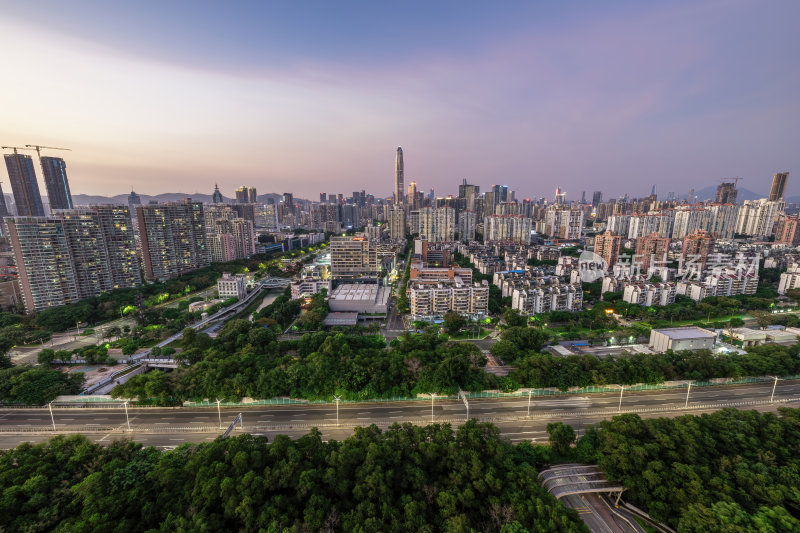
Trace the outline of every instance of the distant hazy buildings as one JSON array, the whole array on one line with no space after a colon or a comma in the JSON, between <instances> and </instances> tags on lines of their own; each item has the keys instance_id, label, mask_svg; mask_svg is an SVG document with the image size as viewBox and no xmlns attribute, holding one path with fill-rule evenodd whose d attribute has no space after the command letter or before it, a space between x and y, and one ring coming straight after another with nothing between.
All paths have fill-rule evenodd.
<instances>
[{"instance_id":1,"label":"distant hazy buildings","mask_svg":"<svg viewBox=\"0 0 800 533\"><path fill-rule=\"evenodd\" d=\"M45 216L44 209L37 181L32 158L27 155L15 153L4 155L18 216Z\"/></svg>"},{"instance_id":2,"label":"distant hazy buildings","mask_svg":"<svg viewBox=\"0 0 800 533\"><path fill-rule=\"evenodd\" d=\"M145 275L146 280L157 280L162 281L176 277L181 274L210 264L210 255L207 247L203 205L198 202L185 201L184 203L169 203L154 205L138 206L136 209Z\"/></svg>"},{"instance_id":3,"label":"distant hazy buildings","mask_svg":"<svg viewBox=\"0 0 800 533\"><path fill-rule=\"evenodd\" d=\"M71 209L74 207L67 176L66 169L66 165L64 159L57 157L42 156L41 162L48 199L51 211L63 209Z\"/></svg>"},{"instance_id":4,"label":"distant hazy buildings","mask_svg":"<svg viewBox=\"0 0 800 533\"><path fill-rule=\"evenodd\" d=\"M735 182L722 182L717 188L715 199L715 203L726 204L735 204L736 202L738 193Z\"/></svg>"}]
</instances>

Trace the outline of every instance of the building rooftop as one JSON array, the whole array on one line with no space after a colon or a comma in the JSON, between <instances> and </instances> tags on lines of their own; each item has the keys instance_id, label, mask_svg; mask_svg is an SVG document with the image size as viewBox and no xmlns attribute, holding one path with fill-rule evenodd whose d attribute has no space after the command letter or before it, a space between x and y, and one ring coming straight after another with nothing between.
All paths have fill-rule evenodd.
<instances>
[{"instance_id":1,"label":"building rooftop","mask_svg":"<svg viewBox=\"0 0 800 533\"><path fill-rule=\"evenodd\" d=\"M716 337L716 334L710 331L697 327L691 326L693 327L683 327L658 329L652 330L663 334L674 340L678 340L700 338L712 338Z\"/></svg>"}]
</instances>

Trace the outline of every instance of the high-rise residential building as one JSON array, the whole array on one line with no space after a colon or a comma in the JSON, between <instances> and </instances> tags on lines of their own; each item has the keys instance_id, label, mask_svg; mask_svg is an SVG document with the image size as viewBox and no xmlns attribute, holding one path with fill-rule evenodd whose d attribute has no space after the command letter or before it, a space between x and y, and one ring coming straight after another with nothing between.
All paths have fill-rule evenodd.
<instances>
[{"instance_id":1,"label":"high-rise residential building","mask_svg":"<svg viewBox=\"0 0 800 533\"><path fill-rule=\"evenodd\" d=\"M762 198L762 199L750 201L746 200L740 208L736 225L736 233L741 235L754 236L768 236L772 235L775 221L778 215L782 213L784 208L783 200L773 201Z\"/></svg>"},{"instance_id":2,"label":"high-rise residential building","mask_svg":"<svg viewBox=\"0 0 800 533\"><path fill-rule=\"evenodd\" d=\"M327 194L323 192L321 192L319 193L320 203L327 203Z\"/></svg>"},{"instance_id":3,"label":"high-rise residential building","mask_svg":"<svg viewBox=\"0 0 800 533\"><path fill-rule=\"evenodd\" d=\"M398 147L396 151L395 187L394 196L394 201L396 205L402 205L404 202L404 168L403 151L401 147Z\"/></svg>"},{"instance_id":4,"label":"high-rise residential building","mask_svg":"<svg viewBox=\"0 0 800 533\"><path fill-rule=\"evenodd\" d=\"M218 184L215 184L215 186L214 190L212 194L212 203L217 204L219 204L224 203L224 199L219 189Z\"/></svg>"},{"instance_id":5,"label":"high-rise residential building","mask_svg":"<svg viewBox=\"0 0 800 533\"><path fill-rule=\"evenodd\" d=\"M18 216L44 216L44 209L37 181L32 158L27 155L15 153L4 155Z\"/></svg>"},{"instance_id":6,"label":"high-rise residential building","mask_svg":"<svg viewBox=\"0 0 800 533\"><path fill-rule=\"evenodd\" d=\"M493 215L484 218L484 242L514 242L524 244L529 244L532 227L532 219L518 215Z\"/></svg>"},{"instance_id":7,"label":"high-rise residential building","mask_svg":"<svg viewBox=\"0 0 800 533\"><path fill-rule=\"evenodd\" d=\"M204 209L205 227L211 262L223 262L251 257L255 252L255 236L253 221L242 218L232 206L211 206Z\"/></svg>"},{"instance_id":8,"label":"high-rise residential building","mask_svg":"<svg viewBox=\"0 0 800 533\"><path fill-rule=\"evenodd\" d=\"M295 206L293 198L293 193L283 193L283 199L282 208L285 214L295 214Z\"/></svg>"},{"instance_id":9,"label":"high-rise residential building","mask_svg":"<svg viewBox=\"0 0 800 533\"><path fill-rule=\"evenodd\" d=\"M798 216L785 216L779 216L777 223L774 242L777 243L786 244L790 246L796 246L800 245L800 225L798 222Z\"/></svg>"},{"instance_id":10,"label":"high-rise residential building","mask_svg":"<svg viewBox=\"0 0 800 533\"><path fill-rule=\"evenodd\" d=\"M5 199L5 195L0 185L0 231L4 231L2 228L2 223L5 218L10 215Z\"/></svg>"},{"instance_id":11,"label":"high-rise residential building","mask_svg":"<svg viewBox=\"0 0 800 533\"><path fill-rule=\"evenodd\" d=\"M648 272L652 266L654 268L666 265L667 256L671 239L668 237L663 237L657 233L652 233L637 240L636 251L637 260L642 272Z\"/></svg>"},{"instance_id":12,"label":"high-rise residential building","mask_svg":"<svg viewBox=\"0 0 800 533\"><path fill-rule=\"evenodd\" d=\"M717 187L715 199L715 203L724 204L735 204L737 199L738 192L735 182L723 182Z\"/></svg>"},{"instance_id":13,"label":"high-rise residential building","mask_svg":"<svg viewBox=\"0 0 800 533\"><path fill-rule=\"evenodd\" d=\"M608 230L601 234L596 234L594 242L594 253L603 258L610 269L616 264L619 259L621 253L623 237L619 235L615 235L612 231Z\"/></svg>"},{"instance_id":14,"label":"high-rise residential building","mask_svg":"<svg viewBox=\"0 0 800 533\"><path fill-rule=\"evenodd\" d=\"M333 236L330 241L331 263L331 276L335 279L375 278L379 271L379 265L376 244L371 244L369 240L362 236Z\"/></svg>"},{"instance_id":15,"label":"high-rise residential building","mask_svg":"<svg viewBox=\"0 0 800 533\"><path fill-rule=\"evenodd\" d=\"M248 188L243 185L236 189L235 192L236 202L241 204L248 203L249 199L248 194Z\"/></svg>"},{"instance_id":16,"label":"high-rise residential building","mask_svg":"<svg viewBox=\"0 0 800 533\"><path fill-rule=\"evenodd\" d=\"M257 195L256 188L254 187L249 187L247 188L248 198L248 203L254 204L257 203Z\"/></svg>"},{"instance_id":17,"label":"high-rise residential building","mask_svg":"<svg viewBox=\"0 0 800 533\"><path fill-rule=\"evenodd\" d=\"M26 311L32 312L89 298L117 288L128 288L142 285L129 212L126 206L103 205L80 210L64 210L51 217L16 217L9 220L9 233L19 269L19 282Z\"/></svg>"},{"instance_id":18,"label":"high-rise residential building","mask_svg":"<svg viewBox=\"0 0 800 533\"><path fill-rule=\"evenodd\" d=\"M203 204L198 202L192 202L188 200L183 203L169 203L137 207L137 218L146 280L167 280L189 271L210 265L210 255L207 247Z\"/></svg>"},{"instance_id":19,"label":"high-rise residential building","mask_svg":"<svg viewBox=\"0 0 800 533\"><path fill-rule=\"evenodd\" d=\"M390 211L390 216L389 220L390 228L390 239L395 240L401 240L406 238L406 221L405 210L398 206L394 208Z\"/></svg>"},{"instance_id":20,"label":"high-rise residential building","mask_svg":"<svg viewBox=\"0 0 800 533\"><path fill-rule=\"evenodd\" d=\"M787 180L788 180L789 172L784 172L780 173L776 173L773 178L772 184L769 197L769 201L780 201L784 200L785 191Z\"/></svg>"},{"instance_id":21,"label":"high-rise residential building","mask_svg":"<svg viewBox=\"0 0 800 533\"><path fill-rule=\"evenodd\" d=\"M451 207L443 207L439 208L427 207L419 210L419 233L420 237L427 237L428 241L432 242L451 241L455 240L455 210Z\"/></svg>"},{"instance_id":22,"label":"high-rise residential building","mask_svg":"<svg viewBox=\"0 0 800 533\"><path fill-rule=\"evenodd\" d=\"M595 191L593 194L592 202L592 206L596 208L601 202L602 204L602 192L600 191Z\"/></svg>"},{"instance_id":23,"label":"high-rise residential building","mask_svg":"<svg viewBox=\"0 0 800 533\"><path fill-rule=\"evenodd\" d=\"M476 185L468 184L465 178L459 188L459 198L463 198L466 200L465 205L465 210L472 211L476 210L475 202L479 197L480 191L480 187Z\"/></svg>"},{"instance_id":24,"label":"high-rise residential building","mask_svg":"<svg viewBox=\"0 0 800 533\"><path fill-rule=\"evenodd\" d=\"M708 256L713 253L715 240L712 234L706 231L700 230L685 237L682 246L682 255L685 268L695 270L699 275L705 270L708 260Z\"/></svg>"},{"instance_id":25,"label":"high-rise residential building","mask_svg":"<svg viewBox=\"0 0 800 533\"><path fill-rule=\"evenodd\" d=\"M457 224L459 240L463 242L469 242L475 240L476 227L477 223L477 219L476 214L472 211L468 210L460 213L459 219Z\"/></svg>"},{"instance_id":26,"label":"high-rise residential building","mask_svg":"<svg viewBox=\"0 0 800 533\"><path fill-rule=\"evenodd\" d=\"M582 310L583 296L583 291L580 283L556 285L525 288L514 288L511 295L512 299L512 309L518 310L522 315L527 316L554 311L560 311L577 312Z\"/></svg>"},{"instance_id":27,"label":"high-rise residential building","mask_svg":"<svg viewBox=\"0 0 800 533\"><path fill-rule=\"evenodd\" d=\"M42 156L41 162L49 203L51 211L61 209L71 209L74 207L66 172L66 167L64 159L56 157Z\"/></svg>"},{"instance_id":28,"label":"high-rise residential building","mask_svg":"<svg viewBox=\"0 0 800 533\"><path fill-rule=\"evenodd\" d=\"M556 204L548 207L545 213L544 226L544 233L555 239L562 239L566 240L579 239L582 235L584 219L584 211L579 208L572 208L566 207Z\"/></svg>"}]
</instances>

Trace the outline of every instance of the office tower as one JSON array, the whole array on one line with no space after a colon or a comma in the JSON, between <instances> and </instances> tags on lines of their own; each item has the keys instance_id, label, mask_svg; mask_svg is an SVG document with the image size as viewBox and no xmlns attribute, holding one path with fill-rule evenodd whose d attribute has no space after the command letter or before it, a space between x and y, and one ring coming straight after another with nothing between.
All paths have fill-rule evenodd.
<instances>
[{"instance_id":1,"label":"office tower","mask_svg":"<svg viewBox=\"0 0 800 533\"><path fill-rule=\"evenodd\" d=\"M327 194L323 192L319 193L320 203L326 203L327 201Z\"/></svg>"},{"instance_id":2,"label":"office tower","mask_svg":"<svg viewBox=\"0 0 800 533\"><path fill-rule=\"evenodd\" d=\"M594 242L594 253L604 259L607 265L610 270L617 262L621 253L623 237L619 235L615 235L612 231L608 230L601 234L596 234Z\"/></svg>"},{"instance_id":3,"label":"office tower","mask_svg":"<svg viewBox=\"0 0 800 533\"><path fill-rule=\"evenodd\" d=\"M768 199L771 201L778 201L784 199L785 189L789 174L789 172L783 172L781 173L777 173L774 175L769 197Z\"/></svg>"},{"instance_id":4,"label":"office tower","mask_svg":"<svg viewBox=\"0 0 800 533\"><path fill-rule=\"evenodd\" d=\"M653 184L651 190L651 196L656 197L657 195L657 188L656 184Z\"/></svg>"},{"instance_id":5,"label":"office tower","mask_svg":"<svg viewBox=\"0 0 800 533\"><path fill-rule=\"evenodd\" d=\"M243 185L235 190L235 194L236 202L241 204L248 203L248 188Z\"/></svg>"},{"instance_id":6,"label":"office tower","mask_svg":"<svg viewBox=\"0 0 800 533\"><path fill-rule=\"evenodd\" d=\"M512 242L524 244L529 244L531 231L533 222L530 218L516 215L492 215L484 218L484 242Z\"/></svg>"},{"instance_id":7,"label":"office tower","mask_svg":"<svg viewBox=\"0 0 800 533\"><path fill-rule=\"evenodd\" d=\"M398 147L396 153L396 171L395 182L394 201L396 205L402 205L404 202L404 170L403 151L401 147Z\"/></svg>"},{"instance_id":8,"label":"office tower","mask_svg":"<svg viewBox=\"0 0 800 533\"><path fill-rule=\"evenodd\" d=\"M71 209L74 207L67 177L65 161L61 158L56 157L42 156L41 163L51 212L58 209Z\"/></svg>"},{"instance_id":9,"label":"office tower","mask_svg":"<svg viewBox=\"0 0 800 533\"><path fill-rule=\"evenodd\" d=\"M455 236L455 210L450 207L432 208L434 207L427 207L419 210L419 233L420 237L427 237L429 242L453 241Z\"/></svg>"},{"instance_id":10,"label":"office tower","mask_svg":"<svg viewBox=\"0 0 800 533\"><path fill-rule=\"evenodd\" d=\"M475 236L477 220L476 214L473 212L468 210L460 213L459 219L457 224L459 240L463 242L469 242L475 240Z\"/></svg>"},{"instance_id":11,"label":"office tower","mask_svg":"<svg viewBox=\"0 0 800 533\"><path fill-rule=\"evenodd\" d=\"M250 221L255 227L256 221L256 204L244 203L246 204L229 204L229 206L236 214L240 218Z\"/></svg>"},{"instance_id":12,"label":"office tower","mask_svg":"<svg viewBox=\"0 0 800 533\"><path fill-rule=\"evenodd\" d=\"M333 236L330 241L331 261L331 274L334 279L353 279L363 277L377 277L379 266L377 252L377 245L372 244L362 236Z\"/></svg>"},{"instance_id":13,"label":"office tower","mask_svg":"<svg viewBox=\"0 0 800 533\"><path fill-rule=\"evenodd\" d=\"M596 208L602 201L602 192L600 191L596 191L593 193L592 206Z\"/></svg>"},{"instance_id":14,"label":"office tower","mask_svg":"<svg viewBox=\"0 0 800 533\"><path fill-rule=\"evenodd\" d=\"M358 205L352 204L345 204L340 206L341 212L341 222L343 227L352 229L360 227L361 211Z\"/></svg>"},{"instance_id":15,"label":"office tower","mask_svg":"<svg viewBox=\"0 0 800 533\"><path fill-rule=\"evenodd\" d=\"M169 203L136 207L142 253L146 279L164 281L178 276L183 273L210 265L210 258L206 243L204 214L202 203L186 201L182 203Z\"/></svg>"},{"instance_id":16,"label":"office tower","mask_svg":"<svg viewBox=\"0 0 800 533\"><path fill-rule=\"evenodd\" d=\"M738 193L735 182L723 182L717 187L715 199L715 203L726 204L735 204Z\"/></svg>"},{"instance_id":17,"label":"office tower","mask_svg":"<svg viewBox=\"0 0 800 533\"><path fill-rule=\"evenodd\" d=\"M683 261L687 268L695 270L700 274L705 270L709 255L713 252L715 240L711 234L702 230L701 230L686 236L683 241L682 250Z\"/></svg>"},{"instance_id":18,"label":"office tower","mask_svg":"<svg viewBox=\"0 0 800 533\"><path fill-rule=\"evenodd\" d=\"M495 200L495 194L494 190L490 190L483 194L483 216L491 216L495 214L495 207L497 203Z\"/></svg>"},{"instance_id":19,"label":"office tower","mask_svg":"<svg viewBox=\"0 0 800 533\"><path fill-rule=\"evenodd\" d=\"M468 184L466 179L463 179L463 183L459 187L459 198L464 198L466 201L465 209L471 211L475 211L475 200L479 197L480 187L476 185Z\"/></svg>"},{"instance_id":20,"label":"office tower","mask_svg":"<svg viewBox=\"0 0 800 533\"><path fill-rule=\"evenodd\" d=\"M669 237L663 237L657 233L653 233L647 236L637 239L636 251L636 255L643 273L649 271L652 265L653 268L664 266L666 263L667 255L671 241Z\"/></svg>"},{"instance_id":21,"label":"office tower","mask_svg":"<svg viewBox=\"0 0 800 533\"><path fill-rule=\"evenodd\" d=\"M217 204L219 204L224 203L224 199L219 189L218 184L215 184L215 186L214 190L212 194L212 203Z\"/></svg>"},{"instance_id":22,"label":"office tower","mask_svg":"<svg viewBox=\"0 0 800 533\"><path fill-rule=\"evenodd\" d=\"M586 193L587 192L583 191L581 193L581 198L580 203L582 204L586 204Z\"/></svg>"},{"instance_id":23,"label":"office tower","mask_svg":"<svg viewBox=\"0 0 800 533\"><path fill-rule=\"evenodd\" d=\"M416 181L411 181L408 187L408 191L407 202L410 209L416 209L420 207L417 202L417 186Z\"/></svg>"},{"instance_id":24,"label":"office tower","mask_svg":"<svg viewBox=\"0 0 800 533\"><path fill-rule=\"evenodd\" d=\"M293 193L283 193L283 208L287 214L295 214L295 205L293 199Z\"/></svg>"},{"instance_id":25,"label":"office tower","mask_svg":"<svg viewBox=\"0 0 800 533\"><path fill-rule=\"evenodd\" d=\"M5 160L18 215L21 216L44 216L44 210L37 181L32 158L27 155L15 153L5 155Z\"/></svg>"},{"instance_id":26,"label":"office tower","mask_svg":"<svg viewBox=\"0 0 800 533\"><path fill-rule=\"evenodd\" d=\"M559 186L558 188L557 186L554 199L554 204L557 205L564 205L566 202L566 192L561 190Z\"/></svg>"},{"instance_id":27,"label":"office tower","mask_svg":"<svg viewBox=\"0 0 800 533\"><path fill-rule=\"evenodd\" d=\"M493 185L492 189L494 193L494 204L496 205L500 203L508 202L508 187L504 185Z\"/></svg>"},{"instance_id":28,"label":"office tower","mask_svg":"<svg viewBox=\"0 0 800 533\"><path fill-rule=\"evenodd\" d=\"M389 221L390 225L390 239L395 240L401 240L406 238L406 221L405 210L399 207L395 207L390 212L390 217Z\"/></svg>"},{"instance_id":29,"label":"office tower","mask_svg":"<svg viewBox=\"0 0 800 533\"><path fill-rule=\"evenodd\" d=\"M19 270L19 283L26 311L32 312L89 298L117 288L128 288L142 285L128 208L124 206L97 206L87 209L60 211L57 215L48 217L16 217L8 220L9 234Z\"/></svg>"},{"instance_id":30,"label":"office tower","mask_svg":"<svg viewBox=\"0 0 800 533\"><path fill-rule=\"evenodd\" d=\"M796 246L800 245L800 224L798 224L798 216L784 216L779 217L776 229L774 242L785 244L792 246Z\"/></svg>"},{"instance_id":31,"label":"office tower","mask_svg":"<svg viewBox=\"0 0 800 533\"><path fill-rule=\"evenodd\" d=\"M247 188L248 198L248 203L254 204L257 203L257 197L256 188L254 187L249 187Z\"/></svg>"}]
</instances>

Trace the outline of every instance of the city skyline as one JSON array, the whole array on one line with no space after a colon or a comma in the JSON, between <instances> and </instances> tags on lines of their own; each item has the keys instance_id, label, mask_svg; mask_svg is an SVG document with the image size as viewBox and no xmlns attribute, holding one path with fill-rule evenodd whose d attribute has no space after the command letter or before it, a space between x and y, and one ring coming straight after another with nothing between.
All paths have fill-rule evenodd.
<instances>
[{"instance_id":1,"label":"city skyline","mask_svg":"<svg viewBox=\"0 0 800 533\"><path fill-rule=\"evenodd\" d=\"M0 132L4 145L22 145L32 140L73 149L68 158L72 194L120 194L128 191L206 193L217 183L228 192L245 182L264 192L294 191L297 197L312 199L335 183L340 191L361 190L366 182L378 198L392 196L392 147L404 146L406 182L452 194L462 179L485 186L502 183L524 196L549 196L555 184L576 200L582 191L603 190L605 196L644 196L654 183L663 196L717 183L720 178L744 177L740 187L764 193L773 174L797 167L795 125L800 111L793 89L800 75L791 51L791 25L800 7L788 2L771 4L702 2L650 7L622 2L573 10L556 6L513 5L503 10L474 6L467 9L413 4L387 18L387 8L367 5L352 9L320 5L310 14L297 8L250 5L223 17L208 3L188 12L177 5L159 8L159 17L148 16L156 6L92 6L78 2L67 11L57 4L7 5L0 26L0 44L26 53L8 56L8 68L21 75L0 90L8 105ZM786 197L800 194L800 186L789 179Z\"/></svg>"}]
</instances>

